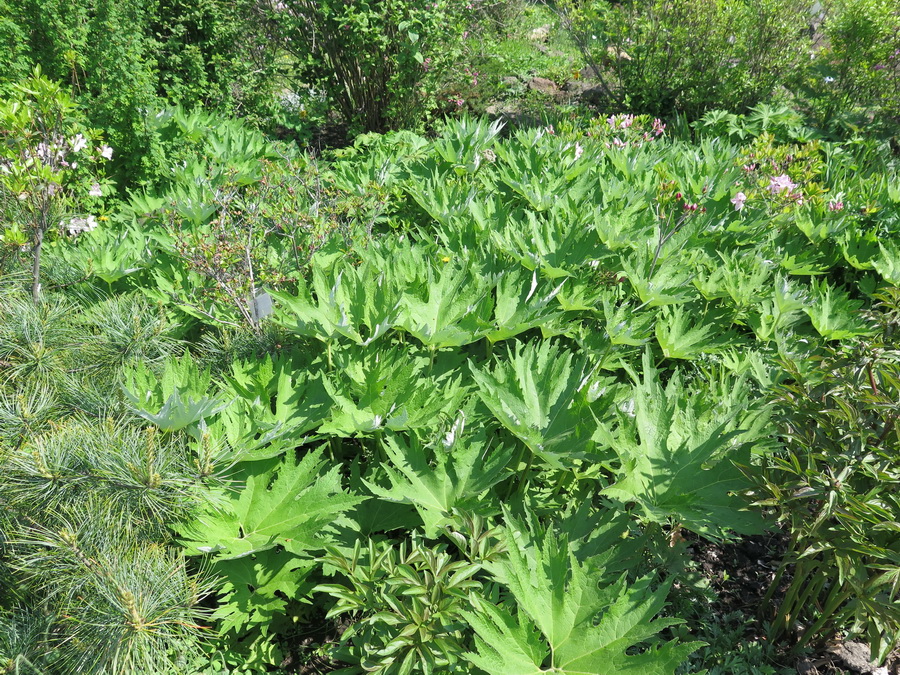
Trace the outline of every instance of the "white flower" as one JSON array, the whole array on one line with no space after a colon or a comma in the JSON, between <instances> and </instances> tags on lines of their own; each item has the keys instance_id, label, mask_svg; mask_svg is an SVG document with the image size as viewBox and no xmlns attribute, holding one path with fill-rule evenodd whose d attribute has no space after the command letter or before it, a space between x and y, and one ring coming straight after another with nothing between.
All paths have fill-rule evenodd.
<instances>
[{"instance_id":1,"label":"white flower","mask_svg":"<svg viewBox=\"0 0 900 675\"><path fill-rule=\"evenodd\" d=\"M89 196L96 197L102 197L102 191L98 183L93 183L89 192Z\"/></svg>"},{"instance_id":2,"label":"white flower","mask_svg":"<svg viewBox=\"0 0 900 675\"><path fill-rule=\"evenodd\" d=\"M107 160L112 160L113 150L110 146L104 145L100 149L100 155Z\"/></svg>"},{"instance_id":3,"label":"white flower","mask_svg":"<svg viewBox=\"0 0 900 675\"><path fill-rule=\"evenodd\" d=\"M746 199L746 195L742 192L738 192L735 197L730 200L734 206L735 210L740 211L743 209Z\"/></svg>"},{"instance_id":4,"label":"white flower","mask_svg":"<svg viewBox=\"0 0 900 675\"><path fill-rule=\"evenodd\" d=\"M574 148L574 157L576 161L580 158L584 151L584 149L580 144L576 142Z\"/></svg>"},{"instance_id":5,"label":"white flower","mask_svg":"<svg viewBox=\"0 0 900 675\"><path fill-rule=\"evenodd\" d=\"M97 227L98 223L93 215L90 215L85 218L72 218L66 226L67 231L72 235L76 235L85 232L91 231Z\"/></svg>"},{"instance_id":6,"label":"white flower","mask_svg":"<svg viewBox=\"0 0 900 675\"><path fill-rule=\"evenodd\" d=\"M78 153L87 146L87 141L80 132L74 138L71 142L72 151Z\"/></svg>"}]
</instances>

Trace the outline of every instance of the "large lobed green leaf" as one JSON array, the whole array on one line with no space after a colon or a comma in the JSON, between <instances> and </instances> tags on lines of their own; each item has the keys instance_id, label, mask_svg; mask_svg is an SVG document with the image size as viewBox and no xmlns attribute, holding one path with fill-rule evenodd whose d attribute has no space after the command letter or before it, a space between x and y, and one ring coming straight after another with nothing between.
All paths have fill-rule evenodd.
<instances>
[{"instance_id":1,"label":"large lobed green leaf","mask_svg":"<svg viewBox=\"0 0 900 675\"><path fill-rule=\"evenodd\" d=\"M583 392L586 375L586 365L583 360L574 358L573 354L548 341L539 345L532 343L524 346L520 343L509 351L507 360L497 363L492 370L471 366L472 376L478 386L478 393L484 403L499 422L524 443L533 453L552 466L559 468L569 465L573 459L584 458L592 447L593 416L587 411Z\"/></svg>"},{"instance_id":2,"label":"large lobed green leaf","mask_svg":"<svg viewBox=\"0 0 900 675\"><path fill-rule=\"evenodd\" d=\"M710 411L698 395L702 392L688 390L680 372L676 372L664 388L647 351L643 359L643 379L636 375L631 398L618 413L618 425L612 428L606 423L599 424L595 439L618 454L620 460L616 482L603 492L623 503L636 502L647 519L661 524L673 519L694 532L714 538L726 537L729 529L743 534L760 533L763 527L762 514L748 509L748 502L737 494L750 486L737 465L749 465L751 444L737 442L744 430L736 427L735 419L748 403L738 395L730 401L720 398L720 408ZM754 414L747 414L748 424L756 422Z\"/></svg>"},{"instance_id":3,"label":"large lobed green leaf","mask_svg":"<svg viewBox=\"0 0 900 675\"><path fill-rule=\"evenodd\" d=\"M326 528L344 512L360 502L361 498L346 493L341 486L340 467L336 466L324 473L323 451L317 449L298 461L289 454L283 459L270 459L246 464L239 476L246 482L240 492L231 492L222 508L208 511L182 527L183 543L189 553L215 553L215 560L227 560L262 552L279 545L294 553L321 548L328 539Z\"/></svg>"},{"instance_id":4,"label":"large lobed green leaf","mask_svg":"<svg viewBox=\"0 0 900 675\"><path fill-rule=\"evenodd\" d=\"M384 448L390 460L384 467L391 483L389 489L367 482L372 492L383 499L414 505L424 522L426 536L435 537L455 509L477 512L492 511L491 500L481 499L484 493L504 478L512 453L512 447L491 448L483 434L463 436L463 418L459 417L443 441L429 448L413 437L407 442L395 435L384 439Z\"/></svg>"},{"instance_id":5,"label":"large lobed green leaf","mask_svg":"<svg viewBox=\"0 0 900 675\"><path fill-rule=\"evenodd\" d=\"M481 598L475 599L475 611L465 613L465 617L475 631L477 652L466 654L472 663L492 675L536 675L542 673L556 673L564 675L670 675L701 643L679 644L673 641L635 651L669 625L680 623L679 619L655 618L663 608L668 590L667 584L652 590L646 578L629 585L624 577L614 578L597 574L589 561L578 561L565 536L559 537L551 531L531 533L509 518L506 539L509 555L496 566L498 574L507 585L518 607L515 615L504 606L494 606Z\"/></svg>"}]
</instances>

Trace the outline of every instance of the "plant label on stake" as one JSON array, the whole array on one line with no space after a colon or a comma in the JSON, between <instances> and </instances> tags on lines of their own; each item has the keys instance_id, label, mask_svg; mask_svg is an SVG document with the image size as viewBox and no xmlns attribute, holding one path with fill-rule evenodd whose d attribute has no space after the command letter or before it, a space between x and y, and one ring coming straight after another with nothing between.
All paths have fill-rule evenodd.
<instances>
[{"instance_id":1,"label":"plant label on stake","mask_svg":"<svg viewBox=\"0 0 900 675\"><path fill-rule=\"evenodd\" d=\"M263 292L251 300L251 315L253 319L257 323L267 316L272 313L272 300L270 294Z\"/></svg>"}]
</instances>

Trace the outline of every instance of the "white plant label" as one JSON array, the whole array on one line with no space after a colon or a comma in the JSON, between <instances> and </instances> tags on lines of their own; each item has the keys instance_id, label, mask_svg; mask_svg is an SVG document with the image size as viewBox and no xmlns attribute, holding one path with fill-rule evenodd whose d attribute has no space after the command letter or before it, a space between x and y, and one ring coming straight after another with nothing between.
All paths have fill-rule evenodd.
<instances>
[{"instance_id":1,"label":"white plant label","mask_svg":"<svg viewBox=\"0 0 900 675\"><path fill-rule=\"evenodd\" d=\"M272 298L268 293L262 292L253 299L251 303L251 314L255 322L258 322L267 316L272 313Z\"/></svg>"}]
</instances>

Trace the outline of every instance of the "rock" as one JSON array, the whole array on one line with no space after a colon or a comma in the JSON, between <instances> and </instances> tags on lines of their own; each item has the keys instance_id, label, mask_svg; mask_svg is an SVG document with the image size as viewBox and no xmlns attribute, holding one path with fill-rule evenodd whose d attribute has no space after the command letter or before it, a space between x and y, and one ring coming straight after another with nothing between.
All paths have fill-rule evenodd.
<instances>
[{"instance_id":1,"label":"rock","mask_svg":"<svg viewBox=\"0 0 900 675\"><path fill-rule=\"evenodd\" d=\"M811 661L806 658L797 665L797 671L798 675L818 675L819 671Z\"/></svg>"},{"instance_id":2,"label":"rock","mask_svg":"<svg viewBox=\"0 0 900 675\"><path fill-rule=\"evenodd\" d=\"M535 77L528 81L528 88L550 96L555 96L559 93L559 89L555 82L545 78Z\"/></svg>"},{"instance_id":3,"label":"rock","mask_svg":"<svg viewBox=\"0 0 900 675\"><path fill-rule=\"evenodd\" d=\"M519 87L522 83L517 77L513 76L509 76L501 79L501 84L506 87L510 88L514 88Z\"/></svg>"},{"instance_id":4,"label":"rock","mask_svg":"<svg viewBox=\"0 0 900 675\"><path fill-rule=\"evenodd\" d=\"M489 104L485 109L485 114L492 117L515 115L518 111L516 106L508 103L500 102Z\"/></svg>"},{"instance_id":5,"label":"rock","mask_svg":"<svg viewBox=\"0 0 900 675\"><path fill-rule=\"evenodd\" d=\"M531 30L529 34L529 39L533 41L542 43L548 41L551 28L550 24L547 24Z\"/></svg>"},{"instance_id":6,"label":"rock","mask_svg":"<svg viewBox=\"0 0 900 675\"><path fill-rule=\"evenodd\" d=\"M572 80L565 83L563 90L572 98L577 99L581 102L588 105L602 105L606 98L605 90L594 82L582 80Z\"/></svg>"},{"instance_id":7,"label":"rock","mask_svg":"<svg viewBox=\"0 0 900 675\"><path fill-rule=\"evenodd\" d=\"M633 59L623 50L618 50L614 45L609 45L607 48L607 53L612 59L617 60L626 60L630 61Z\"/></svg>"},{"instance_id":8,"label":"rock","mask_svg":"<svg viewBox=\"0 0 900 675\"><path fill-rule=\"evenodd\" d=\"M843 642L833 646L829 650L835 657L841 661L846 668L855 673L871 673L879 669L877 664L871 661L870 649L868 645L858 642L848 641L850 642Z\"/></svg>"}]
</instances>

